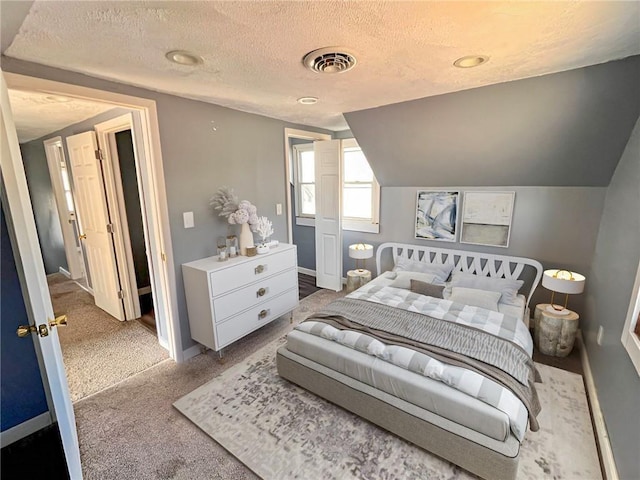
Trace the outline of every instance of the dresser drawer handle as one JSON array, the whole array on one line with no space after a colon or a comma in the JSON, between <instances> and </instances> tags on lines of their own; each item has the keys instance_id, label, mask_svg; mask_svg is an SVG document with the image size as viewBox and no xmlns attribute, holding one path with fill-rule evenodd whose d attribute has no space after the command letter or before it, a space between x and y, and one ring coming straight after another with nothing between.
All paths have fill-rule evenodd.
<instances>
[{"instance_id":1,"label":"dresser drawer handle","mask_svg":"<svg viewBox=\"0 0 640 480\"><path fill-rule=\"evenodd\" d=\"M269 313L269 311L264 309L260 311L258 315L258 318L261 320L265 318L266 318Z\"/></svg>"},{"instance_id":2,"label":"dresser drawer handle","mask_svg":"<svg viewBox=\"0 0 640 480\"><path fill-rule=\"evenodd\" d=\"M256 292L257 297L261 297L265 295L267 293L267 289L263 287Z\"/></svg>"},{"instance_id":3,"label":"dresser drawer handle","mask_svg":"<svg viewBox=\"0 0 640 480\"><path fill-rule=\"evenodd\" d=\"M266 268L265 265L258 265L255 269L255 274L260 274L264 272Z\"/></svg>"}]
</instances>

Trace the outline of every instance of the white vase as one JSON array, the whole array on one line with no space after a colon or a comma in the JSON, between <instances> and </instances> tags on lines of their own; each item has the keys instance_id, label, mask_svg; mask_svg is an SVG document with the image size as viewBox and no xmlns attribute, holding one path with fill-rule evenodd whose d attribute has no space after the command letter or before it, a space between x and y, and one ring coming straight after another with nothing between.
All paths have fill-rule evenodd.
<instances>
[{"instance_id":1,"label":"white vase","mask_svg":"<svg viewBox=\"0 0 640 480\"><path fill-rule=\"evenodd\" d=\"M247 247L253 245L254 242L253 237L253 233L252 233L248 223L243 223L245 224L241 224L241 231L239 237L239 246L241 255L246 256Z\"/></svg>"}]
</instances>

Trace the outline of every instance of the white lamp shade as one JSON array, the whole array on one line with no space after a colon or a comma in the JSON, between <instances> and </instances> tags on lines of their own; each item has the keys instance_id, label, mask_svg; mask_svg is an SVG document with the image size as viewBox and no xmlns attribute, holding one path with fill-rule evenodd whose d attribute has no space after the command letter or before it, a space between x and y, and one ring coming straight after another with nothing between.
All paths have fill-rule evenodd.
<instances>
[{"instance_id":1,"label":"white lamp shade","mask_svg":"<svg viewBox=\"0 0 640 480\"><path fill-rule=\"evenodd\" d=\"M349 246L349 257L355 259L367 259L373 257L373 246L369 244L360 243L354 244Z\"/></svg>"},{"instance_id":2,"label":"white lamp shade","mask_svg":"<svg viewBox=\"0 0 640 480\"><path fill-rule=\"evenodd\" d=\"M583 292L586 278L583 275L565 270L555 269L548 269L550 270L545 270L542 279L542 286L552 291L567 294L579 294Z\"/></svg>"}]
</instances>

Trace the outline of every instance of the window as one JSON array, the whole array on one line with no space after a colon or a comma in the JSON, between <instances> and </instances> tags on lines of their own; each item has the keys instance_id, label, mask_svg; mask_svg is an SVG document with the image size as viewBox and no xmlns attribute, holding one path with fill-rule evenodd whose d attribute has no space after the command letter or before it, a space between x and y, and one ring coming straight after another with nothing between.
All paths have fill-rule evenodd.
<instances>
[{"instance_id":1,"label":"window","mask_svg":"<svg viewBox=\"0 0 640 480\"><path fill-rule=\"evenodd\" d=\"M379 204L380 188L362 150L354 139L342 140L343 152L343 229L375 233L379 233ZM312 225L315 217L315 169L313 143L298 145L293 146L295 158L294 172L296 195L296 223L300 225Z\"/></svg>"},{"instance_id":2,"label":"window","mask_svg":"<svg viewBox=\"0 0 640 480\"><path fill-rule=\"evenodd\" d=\"M315 171L313 143L299 145L294 145L294 150L296 158L295 166L296 204L296 217L302 217L313 218L315 215Z\"/></svg>"},{"instance_id":3,"label":"window","mask_svg":"<svg viewBox=\"0 0 640 480\"><path fill-rule=\"evenodd\" d=\"M640 290L640 264L639 264L634 286L632 292L631 300L625 324L622 335L621 340L635 367L639 375L640 375Z\"/></svg>"}]
</instances>

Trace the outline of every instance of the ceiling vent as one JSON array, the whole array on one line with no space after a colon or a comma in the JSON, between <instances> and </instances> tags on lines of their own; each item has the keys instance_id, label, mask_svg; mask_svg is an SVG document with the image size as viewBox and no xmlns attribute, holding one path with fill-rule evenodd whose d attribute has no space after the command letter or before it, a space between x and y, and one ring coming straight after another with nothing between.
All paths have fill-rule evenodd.
<instances>
[{"instance_id":1,"label":"ceiling vent","mask_svg":"<svg viewBox=\"0 0 640 480\"><path fill-rule=\"evenodd\" d=\"M355 57L351 52L339 47L326 47L309 52L303 59L303 64L311 70L317 73L325 73L329 74L346 72L354 67L357 62Z\"/></svg>"}]
</instances>

